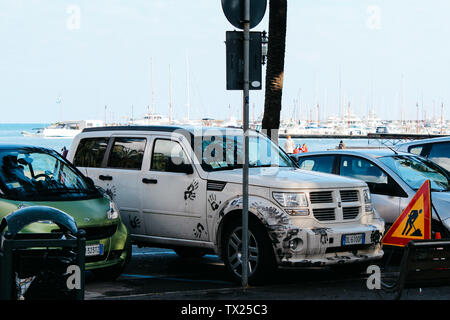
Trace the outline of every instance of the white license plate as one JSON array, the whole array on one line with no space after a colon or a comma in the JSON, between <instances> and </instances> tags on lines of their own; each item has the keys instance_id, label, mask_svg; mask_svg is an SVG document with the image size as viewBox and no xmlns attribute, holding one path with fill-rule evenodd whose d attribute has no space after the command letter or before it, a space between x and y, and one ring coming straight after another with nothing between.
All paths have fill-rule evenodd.
<instances>
[{"instance_id":1,"label":"white license plate","mask_svg":"<svg viewBox=\"0 0 450 320\"><path fill-rule=\"evenodd\" d=\"M364 244L365 236L366 235L362 233L360 234L349 234L343 235L342 240L342 246L350 245L363 244Z\"/></svg>"},{"instance_id":2,"label":"white license plate","mask_svg":"<svg viewBox=\"0 0 450 320\"><path fill-rule=\"evenodd\" d=\"M87 257L92 256L102 255L103 253L103 244L99 244L95 245L90 245L86 246L86 252L85 256Z\"/></svg>"}]
</instances>

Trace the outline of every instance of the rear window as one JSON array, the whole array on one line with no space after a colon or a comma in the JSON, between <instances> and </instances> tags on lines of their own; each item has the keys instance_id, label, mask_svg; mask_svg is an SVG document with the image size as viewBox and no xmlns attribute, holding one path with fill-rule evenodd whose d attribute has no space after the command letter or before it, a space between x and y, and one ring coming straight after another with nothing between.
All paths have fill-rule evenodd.
<instances>
[{"instance_id":1,"label":"rear window","mask_svg":"<svg viewBox=\"0 0 450 320\"><path fill-rule=\"evenodd\" d=\"M108 163L108 167L113 168L130 169L134 169L138 170L141 169L146 143L146 138L115 138L109 157Z\"/></svg>"},{"instance_id":2,"label":"rear window","mask_svg":"<svg viewBox=\"0 0 450 320\"><path fill-rule=\"evenodd\" d=\"M74 157L73 164L78 167L92 167L96 168L101 167L102 163L108 144L109 138L86 138L80 140L79 144Z\"/></svg>"}]
</instances>

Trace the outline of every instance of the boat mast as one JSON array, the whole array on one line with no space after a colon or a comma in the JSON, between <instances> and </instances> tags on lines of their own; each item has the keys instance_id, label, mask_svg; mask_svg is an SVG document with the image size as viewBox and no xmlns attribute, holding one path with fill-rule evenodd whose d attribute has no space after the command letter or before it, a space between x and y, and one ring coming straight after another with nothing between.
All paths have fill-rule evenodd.
<instances>
[{"instance_id":1,"label":"boat mast","mask_svg":"<svg viewBox=\"0 0 450 320\"><path fill-rule=\"evenodd\" d=\"M186 52L186 74L187 92L187 119L189 122L190 118L190 88L189 67L189 59L188 52Z\"/></svg>"},{"instance_id":2,"label":"boat mast","mask_svg":"<svg viewBox=\"0 0 450 320\"><path fill-rule=\"evenodd\" d=\"M171 67L169 63L169 93L170 97L169 104L169 123L171 126L172 122L172 84L171 71Z\"/></svg>"},{"instance_id":3,"label":"boat mast","mask_svg":"<svg viewBox=\"0 0 450 320\"><path fill-rule=\"evenodd\" d=\"M150 118L150 114L155 112L154 97L154 78L153 61L151 58L151 87L152 93L151 108L148 113L149 113L149 120Z\"/></svg>"}]
</instances>

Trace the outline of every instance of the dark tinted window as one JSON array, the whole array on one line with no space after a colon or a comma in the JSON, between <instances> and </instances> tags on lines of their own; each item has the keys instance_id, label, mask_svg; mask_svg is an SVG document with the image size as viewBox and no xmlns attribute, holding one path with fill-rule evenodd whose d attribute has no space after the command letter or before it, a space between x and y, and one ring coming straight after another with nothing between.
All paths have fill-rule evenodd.
<instances>
[{"instance_id":1,"label":"dark tinted window","mask_svg":"<svg viewBox=\"0 0 450 320\"><path fill-rule=\"evenodd\" d=\"M335 157L333 156L319 156L315 157L301 157L299 160L299 165L300 169L302 169L321 172L326 173L333 173L333 166Z\"/></svg>"},{"instance_id":2,"label":"dark tinted window","mask_svg":"<svg viewBox=\"0 0 450 320\"><path fill-rule=\"evenodd\" d=\"M341 158L340 175L348 177L354 178L365 181L366 183L387 184L388 182L388 178L386 174L378 167L369 161L361 158L349 156L342 156Z\"/></svg>"},{"instance_id":3,"label":"dark tinted window","mask_svg":"<svg viewBox=\"0 0 450 320\"><path fill-rule=\"evenodd\" d=\"M101 167L102 162L108 145L109 138L87 138L80 141L73 161L74 165L78 167Z\"/></svg>"},{"instance_id":4,"label":"dark tinted window","mask_svg":"<svg viewBox=\"0 0 450 320\"><path fill-rule=\"evenodd\" d=\"M155 171L172 172L178 172L175 167L181 164L189 164L187 157L180 144L174 141L158 139L155 142L151 163L151 170Z\"/></svg>"},{"instance_id":5,"label":"dark tinted window","mask_svg":"<svg viewBox=\"0 0 450 320\"><path fill-rule=\"evenodd\" d=\"M145 148L146 142L146 138L115 138L113 146L112 146L108 162L108 167L114 168L129 169L141 169Z\"/></svg>"},{"instance_id":6,"label":"dark tinted window","mask_svg":"<svg viewBox=\"0 0 450 320\"><path fill-rule=\"evenodd\" d=\"M442 167L450 171L450 142L446 142L444 143L437 143L432 145L430 153L428 157L428 158Z\"/></svg>"}]
</instances>

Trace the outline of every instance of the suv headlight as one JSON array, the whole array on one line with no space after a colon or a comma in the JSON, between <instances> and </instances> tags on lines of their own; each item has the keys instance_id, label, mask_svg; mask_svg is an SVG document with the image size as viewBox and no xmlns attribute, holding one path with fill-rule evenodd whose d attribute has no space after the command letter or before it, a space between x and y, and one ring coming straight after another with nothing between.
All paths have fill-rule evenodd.
<instances>
[{"instance_id":1,"label":"suv headlight","mask_svg":"<svg viewBox=\"0 0 450 320\"><path fill-rule=\"evenodd\" d=\"M368 189L364 189L363 191L363 195L365 206L365 211L368 212L372 212L373 210L373 208L371 198L370 190Z\"/></svg>"},{"instance_id":2,"label":"suv headlight","mask_svg":"<svg viewBox=\"0 0 450 320\"><path fill-rule=\"evenodd\" d=\"M110 220L118 219L119 217L119 209L118 211L117 207L113 201L110 201L110 208L107 212L107 218Z\"/></svg>"},{"instance_id":3,"label":"suv headlight","mask_svg":"<svg viewBox=\"0 0 450 320\"><path fill-rule=\"evenodd\" d=\"M307 207L308 205L307 199L305 194L303 193L291 193L273 192L273 197L281 206L286 207Z\"/></svg>"}]
</instances>

